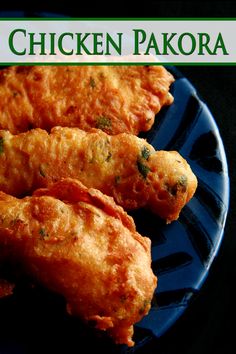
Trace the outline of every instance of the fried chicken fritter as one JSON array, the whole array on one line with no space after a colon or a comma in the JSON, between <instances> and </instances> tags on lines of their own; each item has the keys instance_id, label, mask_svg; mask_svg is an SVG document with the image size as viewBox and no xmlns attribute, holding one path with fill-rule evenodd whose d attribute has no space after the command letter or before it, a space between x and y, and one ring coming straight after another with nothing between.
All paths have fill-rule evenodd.
<instances>
[{"instance_id":1,"label":"fried chicken fritter","mask_svg":"<svg viewBox=\"0 0 236 354\"><path fill-rule=\"evenodd\" d=\"M37 188L47 186L64 177L78 178L85 186L99 189L104 193L113 197L118 204L129 210L145 206L169 222L178 218L180 211L193 195L197 185L197 180L186 161L176 152L157 151L143 139L125 133L114 136L110 136L99 130L88 133L76 128L65 128L57 127L52 129L51 134L41 129L32 130L15 136L6 131L0 131L1 150L0 155L0 190L16 196L21 196L31 192Z\"/></svg>"},{"instance_id":2,"label":"fried chicken fritter","mask_svg":"<svg viewBox=\"0 0 236 354\"><path fill-rule=\"evenodd\" d=\"M0 129L6 129L15 134L37 127L49 130L55 126L79 127L80 129L87 130L91 128L99 128L112 135L123 132L137 134L141 131L148 131L153 124L156 113L160 111L161 107L172 103L173 98L169 92L169 86L174 80L172 75L162 66L60 66L23 66L21 67L11 67L0 71Z\"/></svg>"},{"instance_id":3,"label":"fried chicken fritter","mask_svg":"<svg viewBox=\"0 0 236 354\"><path fill-rule=\"evenodd\" d=\"M95 321L97 328L107 330L117 343L122 343L132 346L133 324L140 320L150 310L150 304L157 282L151 268L150 241L136 232L133 219L126 214L123 209L115 204L112 198L103 195L100 191L93 189L88 189L76 180L66 179L45 190L38 190L34 196L18 199L0 192L0 251L4 253L5 258L14 256L15 261L22 265L22 270L36 281L51 290L64 296L66 300L68 312L86 321Z\"/></svg>"}]
</instances>

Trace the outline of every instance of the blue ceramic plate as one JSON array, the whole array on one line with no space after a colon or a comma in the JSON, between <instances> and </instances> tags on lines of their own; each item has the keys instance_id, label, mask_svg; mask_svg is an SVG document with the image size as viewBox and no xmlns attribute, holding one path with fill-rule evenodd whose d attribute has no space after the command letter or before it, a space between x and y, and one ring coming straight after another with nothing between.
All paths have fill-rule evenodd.
<instances>
[{"instance_id":1,"label":"blue ceramic plate","mask_svg":"<svg viewBox=\"0 0 236 354\"><path fill-rule=\"evenodd\" d=\"M168 70L174 75L176 80L171 89L174 99L173 105L163 109L157 117L155 125L144 137L158 150L177 150L187 160L198 179L198 187L195 195L189 203L184 207L178 220L169 225L165 225L153 215L145 214L140 211L134 215L138 229L141 233L150 237L152 241L152 263L153 269L159 280L150 313L137 325L141 333L146 333L146 337L153 336L159 337L167 331L185 310L193 296L197 294L208 273L210 267L217 253L221 243L228 209L229 197L229 183L227 163L223 144L216 124L207 106L199 97L195 89L186 78L181 75L175 68L169 66ZM144 339L144 335L140 339L141 344ZM135 341L139 343L139 338Z\"/></svg>"},{"instance_id":2,"label":"blue ceramic plate","mask_svg":"<svg viewBox=\"0 0 236 354\"><path fill-rule=\"evenodd\" d=\"M181 213L179 220L167 225L151 213L140 210L132 214L135 220L139 232L151 238L152 242L152 263L153 269L159 280L157 289L150 312L142 321L135 326L135 335L136 347L131 349L133 352L151 338L159 337L169 329L189 305L190 300L197 294L207 274L221 243L228 208L229 192L229 183L225 153L221 138L215 122L205 103L200 99L193 86L174 67L169 68L176 80L171 89L175 102L169 107L164 108L157 117L155 125L149 132L142 135L157 149L178 150L189 163L193 171L197 175L199 184L196 194ZM63 349L71 353L75 347L83 348L85 343L89 353L93 348L105 352L115 348L111 342L100 333L95 334L76 320L66 315L63 300L41 289L30 289L23 286L12 297L0 300L0 353L38 353L47 348L53 352ZM131 350L121 346L118 351L125 352Z\"/></svg>"}]
</instances>

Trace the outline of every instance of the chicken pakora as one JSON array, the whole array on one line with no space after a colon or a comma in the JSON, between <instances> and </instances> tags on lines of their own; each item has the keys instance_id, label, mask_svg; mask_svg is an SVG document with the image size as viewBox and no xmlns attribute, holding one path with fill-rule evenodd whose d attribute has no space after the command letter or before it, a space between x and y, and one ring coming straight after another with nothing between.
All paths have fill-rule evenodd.
<instances>
[{"instance_id":1,"label":"chicken pakora","mask_svg":"<svg viewBox=\"0 0 236 354\"><path fill-rule=\"evenodd\" d=\"M33 196L19 200L0 191L0 250L5 260L13 258L19 273L19 264L24 272L37 282L57 293L63 295L66 300L68 312L86 321L93 321L99 329L108 331L116 342L132 346L133 324L137 322L148 313L153 293L158 282L151 269L150 240L137 233L133 220L121 207L116 205L113 199L94 189L88 189L79 182L71 179L66 179L58 182L48 189L37 190Z\"/></svg>"},{"instance_id":2,"label":"chicken pakora","mask_svg":"<svg viewBox=\"0 0 236 354\"><path fill-rule=\"evenodd\" d=\"M174 80L172 75L162 66L36 66L32 67L28 66L19 67L15 66L0 71L0 129L6 129L15 134L37 127L48 130L55 126L79 127L84 130L88 130L92 128L98 128L112 135L123 132L131 133L137 135L141 131L148 131L154 123L155 114L159 112L162 106L172 104L173 98L169 91L169 87Z\"/></svg>"},{"instance_id":3,"label":"chicken pakora","mask_svg":"<svg viewBox=\"0 0 236 354\"><path fill-rule=\"evenodd\" d=\"M189 165L183 157L177 152L157 151L144 140L133 135L124 133L111 136L100 130L96 130L89 133L76 128L69 128L55 127L49 135L45 130L37 129L17 135L13 135L6 131L0 131L0 190L15 196L22 196L33 191L38 188L48 186L52 183L66 177L76 178L88 187L99 189L105 194L112 196L118 204L128 210L146 207L169 222L178 218L180 211L192 197L197 187L197 180Z\"/></svg>"}]
</instances>

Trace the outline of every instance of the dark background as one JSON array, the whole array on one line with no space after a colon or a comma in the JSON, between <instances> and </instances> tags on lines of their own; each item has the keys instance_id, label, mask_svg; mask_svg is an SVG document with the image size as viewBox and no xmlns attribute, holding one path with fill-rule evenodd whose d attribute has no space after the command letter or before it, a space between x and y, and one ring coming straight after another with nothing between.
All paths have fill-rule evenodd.
<instances>
[{"instance_id":1,"label":"dark background","mask_svg":"<svg viewBox=\"0 0 236 354\"><path fill-rule=\"evenodd\" d=\"M235 333L236 306L235 302L236 296L235 284L236 274L236 229L235 224L236 198L236 180L235 176L236 160L235 148L236 136L236 66L201 67L182 66L178 69L192 82L210 109L218 125L225 148L229 166L229 173L231 181L231 199L228 217L225 230L225 235L220 250L211 268L208 276L198 296L184 314L170 330L161 338L151 342L136 352L141 354L172 354L176 353L187 354L204 354L219 353L230 354L236 352ZM8 16L12 14L8 11L14 10L31 17L36 16L40 11L51 12L76 17L188 17L236 17L236 7L235 2L229 1L202 2L164 1L154 1L130 3L126 1L105 4L98 1L95 5L88 2L75 6L75 1L59 1L47 3L43 2L38 5L31 3L27 4L23 2L17 4L10 8L8 4L0 5L0 10ZM45 332L43 326L38 334L39 342L32 347L29 353L37 353L42 350L46 353L55 351L50 347L40 345L45 335L49 338L50 334ZM82 350L79 344L77 348L72 348L70 342L67 348L63 347L60 352L71 353L82 353L89 352L89 349L96 348L96 343L88 343L88 350ZM19 353L13 345L11 353ZM10 353L0 348L0 354ZM114 349L109 347L108 352L112 353ZM60 348L54 346L58 354ZM236 33L232 34L236 38ZM22 318L22 327L24 323Z\"/></svg>"}]
</instances>

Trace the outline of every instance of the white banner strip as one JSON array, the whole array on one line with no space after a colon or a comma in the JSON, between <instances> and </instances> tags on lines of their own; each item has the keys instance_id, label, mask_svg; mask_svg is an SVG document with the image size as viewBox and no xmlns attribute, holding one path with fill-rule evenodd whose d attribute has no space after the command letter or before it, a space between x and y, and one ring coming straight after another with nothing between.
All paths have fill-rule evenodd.
<instances>
[{"instance_id":1,"label":"white banner strip","mask_svg":"<svg viewBox=\"0 0 236 354\"><path fill-rule=\"evenodd\" d=\"M166 64L202 64L236 64L236 19L203 19L194 20L177 19L166 20L154 19L134 19L104 20L96 19L88 20L80 19L60 19L56 20L42 19L0 19L0 64L21 64L50 63L59 64L73 63L80 64L93 63L116 64L129 63L156 64L160 62Z\"/></svg>"}]
</instances>

